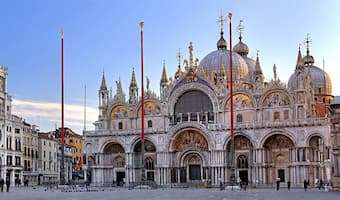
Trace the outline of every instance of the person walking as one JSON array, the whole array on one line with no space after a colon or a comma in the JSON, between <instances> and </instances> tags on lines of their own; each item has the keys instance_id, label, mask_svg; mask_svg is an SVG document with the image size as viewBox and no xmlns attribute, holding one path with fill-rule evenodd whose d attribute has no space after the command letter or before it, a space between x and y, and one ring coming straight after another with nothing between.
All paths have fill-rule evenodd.
<instances>
[{"instance_id":1,"label":"person walking","mask_svg":"<svg viewBox=\"0 0 340 200\"><path fill-rule=\"evenodd\" d=\"M287 183L288 190L290 190L291 184L291 182L289 180Z\"/></svg>"},{"instance_id":2,"label":"person walking","mask_svg":"<svg viewBox=\"0 0 340 200\"><path fill-rule=\"evenodd\" d=\"M319 190L323 187L323 183L322 179L320 179L319 184Z\"/></svg>"},{"instance_id":3,"label":"person walking","mask_svg":"<svg viewBox=\"0 0 340 200\"><path fill-rule=\"evenodd\" d=\"M280 178L277 178L276 181L276 189L279 190L280 186Z\"/></svg>"},{"instance_id":4,"label":"person walking","mask_svg":"<svg viewBox=\"0 0 340 200\"><path fill-rule=\"evenodd\" d=\"M8 176L6 179L6 188L7 192L9 192L10 184L10 180Z\"/></svg>"},{"instance_id":5,"label":"person walking","mask_svg":"<svg viewBox=\"0 0 340 200\"><path fill-rule=\"evenodd\" d=\"M1 192L3 192L3 188L5 183L3 178L0 178L0 184Z\"/></svg>"},{"instance_id":6,"label":"person walking","mask_svg":"<svg viewBox=\"0 0 340 200\"><path fill-rule=\"evenodd\" d=\"M305 193L307 190L308 182L305 180L304 179L304 184L303 182Z\"/></svg>"}]
</instances>

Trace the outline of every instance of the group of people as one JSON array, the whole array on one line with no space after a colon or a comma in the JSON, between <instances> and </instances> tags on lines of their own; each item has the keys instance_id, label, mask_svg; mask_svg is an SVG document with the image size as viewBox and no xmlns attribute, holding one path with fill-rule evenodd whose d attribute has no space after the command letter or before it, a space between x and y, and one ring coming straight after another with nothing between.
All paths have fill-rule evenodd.
<instances>
[{"instance_id":1,"label":"group of people","mask_svg":"<svg viewBox=\"0 0 340 200\"><path fill-rule=\"evenodd\" d=\"M5 182L3 178L0 178L0 187L2 193L3 191L4 185L6 184L7 193L8 191L9 193L10 184L10 179L7 177Z\"/></svg>"}]
</instances>

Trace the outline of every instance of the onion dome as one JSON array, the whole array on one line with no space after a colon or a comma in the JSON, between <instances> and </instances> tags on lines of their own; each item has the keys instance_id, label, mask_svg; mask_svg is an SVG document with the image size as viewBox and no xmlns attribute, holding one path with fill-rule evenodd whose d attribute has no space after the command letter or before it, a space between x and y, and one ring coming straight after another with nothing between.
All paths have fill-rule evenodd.
<instances>
[{"instance_id":1,"label":"onion dome","mask_svg":"<svg viewBox=\"0 0 340 200\"><path fill-rule=\"evenodd\" d=\"M217 43L217 48L220 49L227 49L227 43L223 36L224 33L222 29L220 33L221 36Z\"/></svg>"},{"instance_id":2,"label":"onion dome","mask_svg":"<svg viewBox=\"0 0 340 200\"><path fill-rule=\"evenodd\" d=\"M313 65L309 65L304 68L304 73L306 74L310 73L311 77L311 80L315 95L321 94L322 95L332 95L332 83L330 77L326 72L319 68ZM294 90L298 89L299 85L298 79L297 75L299 74L295 73L290 76L288 83L288 86L292 88Z\"/></svg>"},{"instance_id":3,"label":"onion dome","mask_svg":"<svg viewBox=\"0 0 340 200\"><path fill-rule=\"evenodd\" d=\"M314 57L308 54L303 58L303 63L306 65L313 65L314 63Z\"/></svg>"},{"instance_id":4,"label":"onion dome","mask_svg":"<svg viewBox=\"0 0 340 200\"><path fill-rule=\"evenodd\" d=\"M233 51L237 53L242 56L247 56L249 52L249 50L248 46L244 43L242 41L242 37L240 34L239 39L238 45L237 43L233 48Z\"/></svg>"}]
</instances>

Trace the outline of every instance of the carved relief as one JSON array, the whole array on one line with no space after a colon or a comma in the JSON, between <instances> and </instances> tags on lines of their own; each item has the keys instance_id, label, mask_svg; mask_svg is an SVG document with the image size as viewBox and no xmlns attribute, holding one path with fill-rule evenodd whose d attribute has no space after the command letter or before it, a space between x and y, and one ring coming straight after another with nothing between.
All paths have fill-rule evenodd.
<instances>
[{"instance_id":1,"label":"carved relief","mask_svg":"<svg viewBox=\"0 0 340 200\"><path fill-rule=\"evenodd\" d=\"M188 130L181 133L177 136L173 144L173 149L179 151L181 151L187 148L194 147L200 148L204 150L208 150L208 143L206 139L199 133L196 131L192 130Z\"/></svg>"},{"instance_id":2,"label":"carved relief","mask_svg":"<svg viewBox=\"0 0 340 200\"><path fill-rule=\"evenodd\" d=\"M281 106L288 105L290 104L288 96L280 92L275 92L271 93L264 99L263 104L265 106L271 107L272 106Z\"/></svg>"},{"instance_id":3,"label":"carved relief","mask_svg":"<svg viewBox=\"0 0 340 200\"><path fill-rule=\"evenodd\" d=\"M129 117L129 112L127 107L125 106L118 106L114 108L113 108L111 112L111 119L127 118Z\"/></svg>"},{"instance_id":4,"label":"carved relief","mask_svg":"<svg viewBox=\"0 0 340 200\"><path fill-rule=\"evenodd\" d=\"M148 101L150 102L145 102L144 105L144 114L147 115L153 115L160 114L161 109L160 108L158 104L154 102ZM138 111L138 116L142 115L141 114L141 106Z\"/></svg>"},{"instance_id":5,"label":"carved relief","mask_svg":"<svg viewBox=\"0 0 340 200\"><path fill-rule=\"evenodd\" d=\"M264 148L275 149L280 148L290 148L294 147L294 145L292 141L287 137L286 136L277 134L278 135L274 135L267 139L264 145Z\"/></svg>"},{"instance_id":6,"label":"carved relief","mask_svg":"<svg viewBox=\"0 0 340 200\"><path fill-rule=\"evenodd\" d=\"M233 103L234 107L238 108L253 107L253 102L251 98L244 94L236 94L234 95L233 96ZM226 109L229 109L230 105L230 99L229 99L226 104Z\"/></svg>"}]
</instances>

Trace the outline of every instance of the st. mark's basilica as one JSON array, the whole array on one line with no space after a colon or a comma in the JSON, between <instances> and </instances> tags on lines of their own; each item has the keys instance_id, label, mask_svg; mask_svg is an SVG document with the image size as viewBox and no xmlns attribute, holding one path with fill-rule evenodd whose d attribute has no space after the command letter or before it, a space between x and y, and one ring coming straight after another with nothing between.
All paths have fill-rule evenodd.
<instances>
[{"instance_id":1,"label":"st. mark's basilica","mask_svg":"<svg viewBox=\"0 0 340 200\"><path fill-rule=\"evenodd\" d=\"M310 40L306 38L306 51L297 50L296 66L290 66L292 73L287 84L280 80L275 65L273 67L273 78L266 82L258 53L255 59L248 57L249 47L243 41L241 30L239 34L239 40L231 53L222 27L216 50L208 53L203 59L196 59L193 54L193 44L189 42L189 58L178 64L178 69L173 77L168 77L165 66L160 77L160 89L159 96L151 89L147 80L144 99L145 154L141 153L141 94L133 68L127 99L123 90L121 80L116 81L116 93L111 95L103 75L99 91L99 118L94 124L96 130L84 131L84 141L86 158L84 169L92 185L129 184L140 181L143 167L146 179L158 185L169 186L194 183L199 184L209 183L213 186L230 180L231 167L235 165L235 176L247 184L270 185L279 180L285 185L289 180L293 186L301 186L306 179L313 185L315 179L330 180L332 158L331 151L330 122L327 116L329 103L333 100L331 79L327 73L315 65L309 46ZM233 98L234 138L234 153L231 149L231 112L230 98ZM233 74L230 82L229 70L231 66ZM231 96L230 89L231 83L234 88Z\"/></svg>"}]
</instances>

